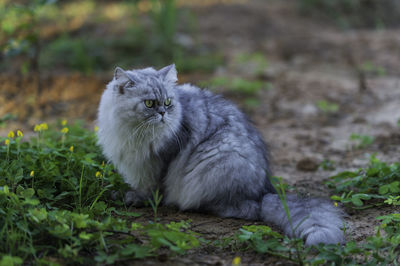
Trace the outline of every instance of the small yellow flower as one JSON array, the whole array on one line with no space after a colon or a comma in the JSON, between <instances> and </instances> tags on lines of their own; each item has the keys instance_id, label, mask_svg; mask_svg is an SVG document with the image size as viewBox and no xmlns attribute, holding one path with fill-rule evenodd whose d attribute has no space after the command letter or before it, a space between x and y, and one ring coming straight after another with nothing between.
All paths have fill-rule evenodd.
<instances>
[{"instance_id":1,"label":"small yellow flower","mask_svg":"<svg viewBox=\"0 0 400 266\"><path fill-rule=\"evenodd\" d=\"M95 176L98 178L101 178L102 176L101 172L99 171L97 171Z\"/></svg>"},{"instance_id":2,"label":"small yellow flower","mask_svg":"<svg viewBox=\"0 0 400 266\"><path fill-rule=\"evenodd\" d=\"M67 134L69 131L68 127L64 127L61 131L63 134Z\"/></svg>"},{"instance_id":3,"label":"small yellow flower","mask_svg":"<svg viewBox=\"0 0 400 266\"><path fill-rule=\"evenodd\" d=\"M235 265L241 265L241 258L238 256L237 256L233 259L232 264L233 265L237 266Z\"/></svg>"},{"instance_id":4,"label":"small yellow flower","mask_svg":"<svg viewBox=\"0 0 400 266\"><path fill-rule=\"evenodd\" d=\"M62 120L61 124L62 126L66 126L67 124L67 120L65 119L63 120Z\"/></svg>"},{"instance_id":5,"label":"small yellow flower","mask_svg":"<svg viewBox=\"0 0 400 266\"><path fill-rule=\"evenodd\" d=\"M48 130L48 126L47 123L44 123L40 124L40 129L41 131L45 131Z\"/></svg>"},{"instance_id":6,"label":"small yellow flower","mask_svg":"<svg viewBox=\"0 0 400 266\"><path fill-rule=\"evenodd\" d=\"M41 129L40 125L38 125L36 124L34 128L34 132L38 132L42 130Z\"/></svg>"},{"instance_id":7,"label":"small yellow flower","mask_svg":"<svg viewBox=\"0 0 400 266\"><path fill-rule=\"evenodd\" d=\"M30 177L33 177L34 176L34 172L33 169L30 173Z\"/></svg>"},{"instance_id":8,"label":"small yellow flower","mask_svg":"<svg viewBox=\"0 0 400 266\"><path fill-rule=\"evenodd\" d=\"M17 136L22 138L23 136L23 134L21 130L17 130Z\"/></svg>"},{"instance_id":9,"label":"small yellow flower","mask_svg":"<svg viewBox=\"0 0 400 266\"><path fill-rule=\"evenodd\" d=\"M94 130L96 133L99 129L99 127L97 126L96 127L95 125Z\"/></svg>"},{"instance_id":10,"label":"small yellow flower","mask_svg":"<svg viewBox=\"0 0 400 266\"><path fill-rule=\"evenodd\" d=\"M4 142L7 147L10 143L10 140L8 139L7 138Z\"/></svg>"},{"instance_id":11,"label":"small yellow flower","mask_svg":"<svg viewBox=\"0 0 400 266\"><path fill-rule=\"evenodd\" d=\"M101 165L103 169L105 165L105 162L103 160Z\"/></svg>"},{"instance_id":12,"label":"small yellow flower","mask_svg":"<svg viewBox=\"0 0 400 266\"><path fill-rule=\"evenodd\" d=\"M338 203L336 202L334 202L334 206L337 207L338 207Z\"/></svg>"},{"instance_id":13,"label":"small yellow flower","mask_svg":"<svg viewBox=\"0 0 400 266\"><path fill-rule=\"evenodd\" d=\"M11 130L8 134L8 138L14 138L15 136L14 132L12 131Z\"/></svg>"},{"instance_id":14,"label":"small yellow flower","mask_svg":"<svg viewBox=\"0 0 400 266\"><path fill-rule=\"evenodd\" d=\"M69 150L71 151L69 152L73 152L74 150L74 146L70 146Z\"/></svg>"}]
</instances>

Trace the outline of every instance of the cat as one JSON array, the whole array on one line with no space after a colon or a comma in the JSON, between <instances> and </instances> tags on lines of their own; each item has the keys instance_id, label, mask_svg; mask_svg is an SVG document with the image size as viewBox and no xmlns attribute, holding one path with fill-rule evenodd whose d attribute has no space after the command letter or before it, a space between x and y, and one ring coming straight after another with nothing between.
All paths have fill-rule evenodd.
<instances>
[{"instance_id":1,"label":"cat","mask_svg":"<svg viewBox=\"0 0 400 266\"><path fill-rule=\"evenodd\" d=\"M176 65L169 65L157 71L153 68L148 68L126 71L118 67L115 69L114 76L101 97L98 113L98 142L104 154L113 164L132 189L126 196L126 201L138 205L151 197L152 191L158 188L162 191L165 204L177 206L181 210L193 210L209 212L222 217L232 217L250 220L259 220L279 226L288 236L303 238L306 245L344 243L342 212L329 201L316 198L302 198L296 195L287 195L286 201L291 219L287 215L278 194L271 183L268 150L260 134L241 111L232 103L221 96L189 84L178 85Z\"/></svg>"}]
</instances>

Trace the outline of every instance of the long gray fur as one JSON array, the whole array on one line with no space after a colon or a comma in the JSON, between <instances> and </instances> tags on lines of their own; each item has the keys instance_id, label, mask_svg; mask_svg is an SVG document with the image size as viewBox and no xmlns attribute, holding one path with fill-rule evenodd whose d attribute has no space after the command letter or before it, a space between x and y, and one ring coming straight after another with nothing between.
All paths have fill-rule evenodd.
<instances>
[{"instance_id":1,"label":"long gray fur","mask_svg":"<svg viewBox=\"0 0 400 266\"><path fill-rule=\"evenodd\" d=\"M177 85L177 72L173 64L158 71L152 68L128 71L117 68L112 81L108 84L100 102L98 119L99 125L98 140L106 157L112 161L127 183L131 185L134 192L130 192L128 200L137 203L151 196L151 191L157 188L162 190L166 204L178 206L182 210L196 210L214 213L222 217L233 217L254 220L262 220L279 226L290 236L303 237L308 245L320 243L344 243L341 213L331 202L312 198L306 199L291 195L286 198L291 216L291 223L288 219L281 202L269 179L270 173L267 148L260 134L251 124L246 117L234 104L218 95L188 84ZM144 100L156 100L159 104L151 108L145 107ZM172 100L170 107L163 104L168 98Z\"/></svg>"}]
</instances>

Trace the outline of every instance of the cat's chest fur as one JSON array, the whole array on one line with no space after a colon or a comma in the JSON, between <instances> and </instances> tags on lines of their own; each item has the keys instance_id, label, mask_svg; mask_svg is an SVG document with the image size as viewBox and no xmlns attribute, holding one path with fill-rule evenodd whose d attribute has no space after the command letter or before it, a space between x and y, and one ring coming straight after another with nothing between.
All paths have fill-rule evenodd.
<instances>
[{"instance_id":1,"label":"cat's chest fur","mask_svg":"<svg viewBox=\"0 0 400 266\"><path fill-rule=\"evenodd\" d=\"M102 127L103 132L99 133L100 143L107 143L107 145L102 145L106 155L113 163L122 175L125 181L134 188L149 191L154 188L160 179L163 163L159 157L153 152L154 146L152 143L137 137L138 136L129 136L129 130L124 130L119 125Z\"/></svg>"},{"instance_id":2,"label":"cat's chest fur","mask_svg":"<svg viewBox=\"0 0 400 266\"><path fill-rule=\"evenodd\" d=\"M116 160L118 167L122 173L126 182L130 184L133 188L142 190L151 191L156 186L159 181L161 177L162 166L163 164L158 157L153 154L148 154L147 156L143 156L143 152L139 150L132 150L132 149L127 152L121 152L116 156L120 157Z\"/></svg>"}]
</instances>

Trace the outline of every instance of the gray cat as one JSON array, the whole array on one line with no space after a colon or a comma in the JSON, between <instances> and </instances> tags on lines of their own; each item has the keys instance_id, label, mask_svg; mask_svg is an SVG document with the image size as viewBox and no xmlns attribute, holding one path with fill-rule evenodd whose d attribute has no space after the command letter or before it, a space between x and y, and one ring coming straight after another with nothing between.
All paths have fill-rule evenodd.
<instances>
[{"instance_id":1,"label":"gray cat","mask_svg":"<svg viewBox=\"0 0 400 266\"><path fill-rule=\"evenodd\" d=\"M246 117L234 104L220 96L188 84L177 85L177 74L175 65L170 65L158 71L152 68L128 71L116 68L113 80L108 85L102 96L99 108L98 119L99 125L98 140L106 157L111 160L133 191L127 194L126 199L136 205L150 197L153 190L157 188L161 189L167 205L174 205L183 210L194 210L210 212L223 217L233 217L252 220L260 220L277 225L289 236L303 238L307 246L322 243L344 243L343 237L341 211L328 201L310 198L301 198L294 195L287 195L287 204L290 211L291 223L287 216L277 193L269 180L270 172L267 148L260 134L250 123Z\"/></svg>"}]
</instances>

